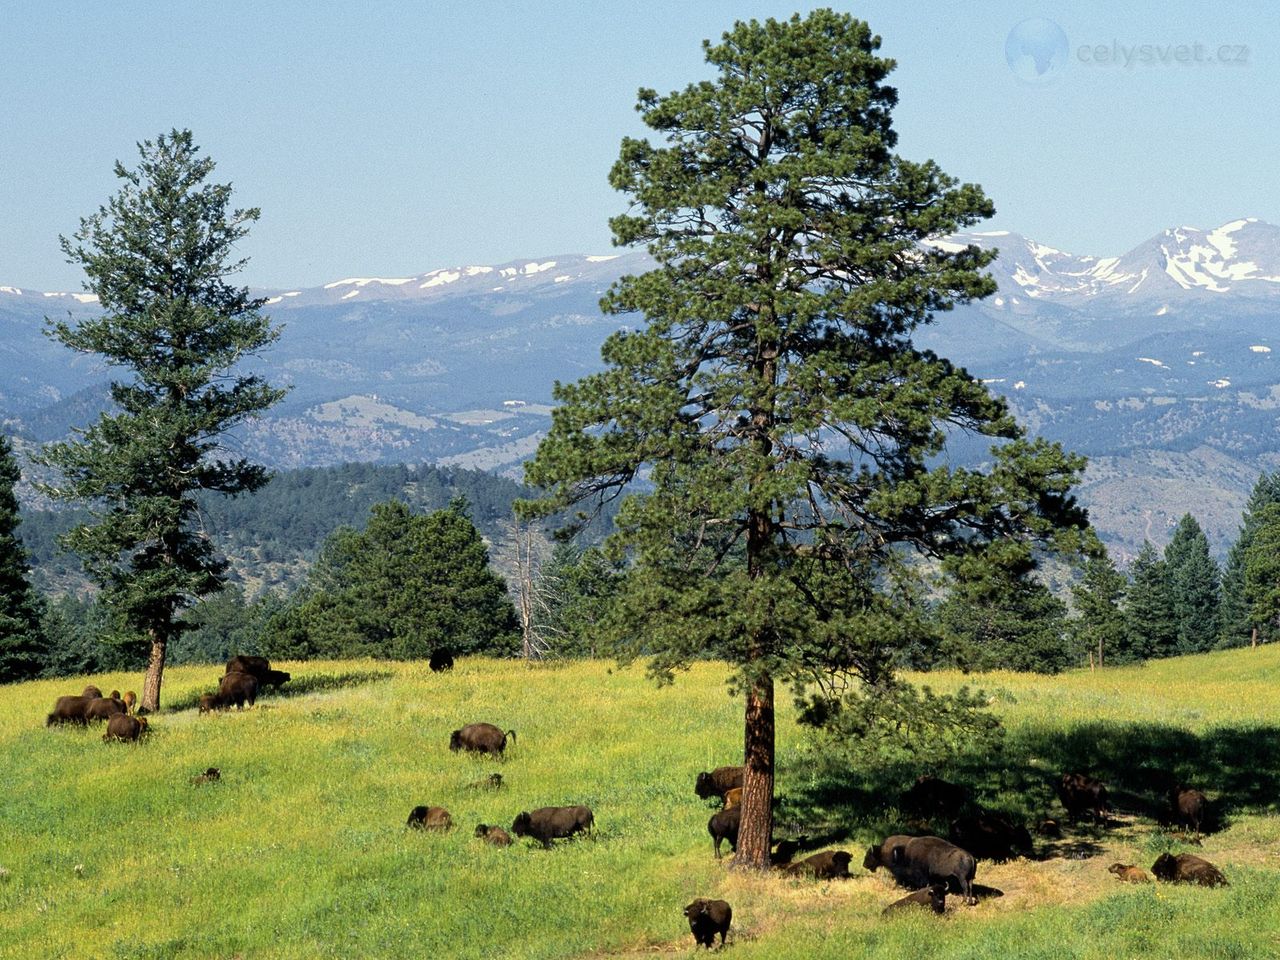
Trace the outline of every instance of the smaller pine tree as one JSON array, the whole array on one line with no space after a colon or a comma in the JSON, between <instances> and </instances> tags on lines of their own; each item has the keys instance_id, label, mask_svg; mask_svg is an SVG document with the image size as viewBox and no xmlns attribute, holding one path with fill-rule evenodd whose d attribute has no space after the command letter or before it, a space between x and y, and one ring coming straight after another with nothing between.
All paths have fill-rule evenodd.
<instances>
[{"instance_id":1,"label":"smaller pine tree","mask_svg":"<svg viewBox=\"0 0 1280 960\"><path fill-rule=\"evenodd\" d=\"M1200 652L1213 648L1217 639L1220 596L1220 571L1210 553L1207 538L1194 517L1188 513L1182 517L1164 554L1176 623L1176 652L1180 654Z\"/></svg>"},{"instance_id":2,"label":"smaller pine tree","mask_svg":"<svg viewBox=\"0 0 1280 960\"><path fill-rule=\"evenodd\" d=\"M1229 550L1221 581L1218 646L1225 648L1244 646L1252 642L1254 625L1249 612L1249 604L1245 597L1245 558L1259 524L1262 511L1269 505L1280 504L1280 471L1261 474L1255 484L1242 516L1242 523L1237 539Z\"/></svg>"},{"instance_id":3,"label":"smaller pine tree","mask_svg":"<svg viewBox=\"0 0 1280 960\"><path fill-rule=\"evenodd\" d=\"M1128 652L1126 646L1126 621L1122 606L1128 582L1124 574L1118 571L1110 557L1104 553L1091 557L1084 565L1080 581L1072 586L1072 596L1078 617L1071 621L1077 649L1092 658L1100 666L1109 662L1124 663Z\"/></svg>"},{"instance_id":4,"label":"smaller pine tree","mask_svg":"<svg viewBox=\"0 0 1280 960\"><path fill-rule=\"evenodd\" d=\"M17 531L20 522L19 509L15 488L21 475L9 439L0 433L0 683L24 680L37 676L45 666L46 644L41 624L42 602L30 583L28 557Z\"/></svg>"},{"instance_id":5,"label":"smaller pine tree","mask_svg":"<svg viewBox=\"0 0 1280 960\"><path fill-rule=\"evenodd\" d=\"M1177 621L1165 563L1151 543L1144 541L1143 549L1130 568L1130 585L1124 610L1126 623L1125 642L1114 662L1132 662L1173 655L1177 647Z\"/></svg>"}]
</instances>

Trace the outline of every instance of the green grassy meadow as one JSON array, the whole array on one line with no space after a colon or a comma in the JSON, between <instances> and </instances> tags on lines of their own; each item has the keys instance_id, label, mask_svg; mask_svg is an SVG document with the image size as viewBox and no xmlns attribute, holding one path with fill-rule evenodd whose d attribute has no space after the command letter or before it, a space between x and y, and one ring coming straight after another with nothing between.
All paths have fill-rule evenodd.
<instances>
[{"instance_id":1,"label":"green grassy meadow","mask_svg":"<svg viewBox=\"0 0 1280 960\"><path fill-rule=\"evenodd\" d=\"M0 957L228 958L593 957L692 953L681 907L695 896L721 896L735 907L731 952L740 958L1057 958L1280 958L1280 645L1060 676L932 674L927 680L941 690L965 681L989 692L1009 731L1000 750L963 756L938 774L972 785L982 802L1030 818L1062 815L1048 784L1067 768L1090 769L1110 782L1118 814L1109 829L1081 826L1055 841L1037 839L1037 859L979 865L977 881L1004 891L973 909L949 902L948 915L881 919L880 909L902 894L882 872L829 883L736 873L713 859L705 822L714 809L693 795L695 773L741 756L741 709L726 693L724 665L702 663L667 688L601 661L530 667L516 662L468 659L440 676L419 665L359 661L283 664L296 679L252 710L200 717L192 705L222 670L205 666L167 670L162 711L142 744L103 744L100 728L45 728L45 717L58 694L79 692L89 677L0 687ZM905 768L834 772L785 706L779 716L779 832L804 830L819 845L856 851L902 824L891 802L919 771ZM596 811L596 836L544 851L529 844L495 849L471 836L477 822L508 826L521 809L586 802ZM1148 867L1163 850L1194 850L1222 867L1233 885L1223 890L1120 885L1105 869L1116 859ZM1169 775L1203 787L1217 802L1224 823L1200 845L1154 823ZM518 731L504 761L452 754L447 747L450 730L481 719ZM405 830L403 821L416 803L446 806L457 825L448 835ZM139 675L91 677L103 689L141 688ZM221 768L221 782L194 787L190 779L211 765ZM501 791L473 786L491 772L503 773Z\"/></svg>"}]
</instances>

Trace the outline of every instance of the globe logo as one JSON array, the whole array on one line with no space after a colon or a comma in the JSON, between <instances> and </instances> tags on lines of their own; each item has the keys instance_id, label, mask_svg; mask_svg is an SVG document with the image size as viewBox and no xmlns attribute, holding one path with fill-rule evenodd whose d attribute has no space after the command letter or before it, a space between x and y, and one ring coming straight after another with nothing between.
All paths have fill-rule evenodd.
<instances>
[{"instance_id":1,"label":"globe logo","mask_svg":"<svg viewBox=\"0 0 1280 960\"><path fill-rule=\"evenodd\" d=\"M1023 20L1012 28L1005 42L1005 56L1011 71L1023 82L1039 84L1048 82L1061 74L1068 60L1068 39L1061 27L1051 20L1040 18Z\"/></svg>"}]
</instances>

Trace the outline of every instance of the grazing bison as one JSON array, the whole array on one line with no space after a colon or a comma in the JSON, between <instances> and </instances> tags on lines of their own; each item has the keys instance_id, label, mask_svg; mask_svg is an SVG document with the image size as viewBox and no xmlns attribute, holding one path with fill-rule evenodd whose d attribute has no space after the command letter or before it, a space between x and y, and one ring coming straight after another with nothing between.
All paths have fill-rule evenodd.
<instances>
[{"instance_id":1,"label":"grazing bison","mask_svg":"<svg viewBox=\"0 0 1280 960\"><path fill-rule=\"evenodd\" d=\"M490 754L503 755L508 738L514 742L517 738L514 730L503 731L492 723L472 723L452 732L449 746L452 751L463 750Z\"/></svg>"},{"instance_id":2,"label":"grazing bison","mask_svg":"<svg viewBox=\"0 0 1280 960\"><path fill-rule=\"evenodd\" d=\"M907 844L913 837L906 835L892 835L885 839L880 845L869 847L863 863L863 868L873 872L880 867L891 868L891 852L895 847Z\"/></svg>"},{"instance_id":3,"label":"grazing bison","mask_svg":"<svg viewBox=\"0 0 1280 960\"><path fill-rule=\"evenodd\" d=\"M968 852L940 838L931 836L915 838L892 849L890 859L890 869L899 883L911 887L922 887L935 882L953 882L969 906L976 904L977 899L972 890L972 883L976 870L976 859Z\"/></svg>"},{"instance_id":4,"label":"grazing bison","mask_svg":"<svg viewBox=\"0 0 1280 960\"><path fill-rule=\"evenodd\" d=\"M217 696L221 702L220 706L228 708L233 704L239 709L243 709L245 702L251 707L255 704L259 686L257 678L250 674L237 671L227 674L221 679Z\"/></svg>"},{"instance_id":5,"label":"grazing bison","mask_svg":"<svg viewBox=\"0 0 1280 960\"><path fill-rule=\"evenodd\" d=\"M202 774L192 777L191 784L197 786L220 781L220 770L215 767L210 767Z\"/></svg>"},{"instance_id":6,"label":"grazing bison","mask_svg":"<svg viewBox=\"0 0 1280 960\"><path fill-rule=\"evenodd\" d=\"M235 673L244 673L253 676L258 682L259 688L272 687L277 689L284 683L291 679L291 675L287 672L272 669L268 660L264 657L245 655L236 655L227 661L225 673L229 675Z\"/></svg>"},{"instance_id":7,"label":"grazing bison","mask_svg":"<svg viewBox=\"0 0 1280 960\"><path fill-rule=\"evenodd\" d=\"M135 692L130 690L125 692L123 696L123 701L126 708L126 712L130 714L134 713L137 700Z\"/></svg>"},{"instance_id":8,"label":"grazing bison","mask_svg":"<svg viewBox=\"0 0 1280 960\"><path fill-rule=\"evenodd\" d=\"M1116 862L1107 869L1122 882L1135 883L1145 883L1150 882L1150 876L1143 870L1135 865L1127 865Z\"/></svg>"},{"instance_id":9,"label":"grazing bison","mask_svg":"<svg viewBox=\"0 0 1280 960\"><path fill-rule=\"evenodd\" d=\"M951 783L931 775L924 775L919 777L912 787L900 795L900 806L902 810L919 816L952 818L956 816L967 805L969 796L968 790L960 785Z\"/></svg>"},{"instance_id":10,"label":"grazing bison","mask_svg":"<svg viewBox=\"0 0 1280 960\"><path fill-rule=\"evenodd\" d=\"M708 799L716 795L723 800L729 791L743 786L744 766L720 766L709 772L702 772L697 775L695 783L695 793L701 799Z\"/></svg>"},{"instance_id":11,"label":"grazing bison","mask_svg":"<svg viewBox=\"0 0 1280 960\"><path fill-rule=\"evenodd\" d=\"M1002 815L984 810L976 815L959 818L952 822L949 837L951 842L974 855L976 859L1002 862L1012 859L1017 855L1028 856L1035 851L1030 833L1022 825L1016 825Z\"/></svg>"},{"instance_id":12,"label":"grazing bison","mask_svg":"<svg viewBox=\"0 0 1280 960\"><path fill-rule=\"evenodd\" d=\"M934 883L927 887L914 892L890 904L882 910L883 915L909 908L924 907L930 908L936 914L942 915L945 911L945 900L948 888L946 883Z\"/></svg>"},{"instance_id":13,"label":"grazing bison","mask_svg":"<svg viewBox=\"0 0 1280 960\"><path fill-rule=\"evenodd\" d=\"M1192 854L1180 854L1175 857L1165 852L1156 860L1151 869L1152 874L1159 880L1175 883L1195 883L1206 887L1225 886L1229 883L1219 869L1208 861Z\"/></svg>"},{"instance_id":14,"label":"grazing bison","mask_svg":"<svg viewBox=\"0 0 1280 960\"><path fill-rule=\"evenodd\" d=\"M435 806L419 806L414 807L408 818L406 826L411 828L446 831L452 828L452 819L446 808Z\"/></svg>"},{"instance_id":15,"label":"grazing bison","mask_svg":"<svg viewBox=\"0 0 1280 960\"><path fill-rule=\"evenodd\" d=\"M713 947L715 938L718 933L722 948L732 920L732 908L727 901L698 898L686 906L683 911L695 940L695 949L699 946Z\"/></svg>"},{"instance_id":16,"label":"grazing bison","mask_svg":"<svg viewBox=\"0 0 1280 960\"><path fill-rule=\"evenodd\" d=\"M715 856L718 860L721 856L721 841L727 840L732 851L736 852L736 847L741 817L741 806L721 810L712 815L708 822L708 830L713 840Z\"/></svg>"},{"instance_id":17,"label":"grazing bison","mask_svg":"<svg viewBox=\"0 0 1280 960\"><path fill-rule=\"evenodd\" d=\"M729 809L740 805L741 801L742 791L742 787L736 787L727 791L724 795L722 809Z\"/></svg>"},{"instance_id":18,"label":"grazing bison","mask_svg":"<svg viewBox=\"0 0 1280 960\"><path fill-rule=\"evenodd\" d=\"M126 710L122 700L105 697L99 697L90 701L85 709L85 721L107 720L112 716L126 714Z\"/></svg>"},{"instance_id":19,"label":"grazing bison","mask_svg":"<svg viewBox=\"0 0 1280 960\"><path fill-rule=\"evenodd\" d=\"M828 879L850 879L849 866L852 860L852 854L844 851L825 851L813 855L801 861L790 864L783 869L787 875L799 875L808 874L819 880Z\"/></svg>"},{"instance_id":20,"label":"grazing bison","mask_svg":"<svg viewBox=\"0 0 1280 960\"><path fill-rule=\"evenodd\" d=\"M204 693L199 699L199 713L205 713L224 708L227 704L219 694L215 693Z\"/></svg>"},{"instance_id":21,"label":"grazing bison","mask_svg":"<svg viewBox=\"0 0 1280 960\"><path fill-rule=\"evenodd\" d=\"M101 690L96 685L87 685L80 695L86 699L94 699L101 698L103 695Z\"/></svg>"},{"instance_id":22,"label":"grazing bison","mask_svg":"<svg viewBox=\"0 0 1280 960\"><path fill-rule=\"evenodd\" d=\"M505 847L511 845L512 840L508 832L499 826L493 825L487 825L482 823L476 826L474 834L477 838L481 838L492 845Z\"/></svg>"},{"instance_id":23,"label":"grazing bison","mask_svg":"<svg viewBox=\"0 0 1280 960\"><path fill-rule=\"evenodd\" d=\"M56 699L54 710L47 717L47 726L52 726L56 724L69 723L87 724L86 710L93 699L81 696L61 696Z\"/></svg>"},{"instance_id":24,"label":"grazing bison","mask_svg":"<svg viewBox=\"0 0 1280 960\"><path fill-rule=\"evenodd\" d=\"M590 807L583 805L538 808L530 812L522 812L515 817L510 832L518 837L531 837L541 842L544 847L550 849L552 840L568 838L578 833L590 833L594 824L594 817Z\"/></svg>"},{"instance_id":25,"label":"grazing bison","mask_svg":"<svg viewBox=\"0 0 1280 960\"><path fill-rule=\"evenodd\" d=\"M454 665L454 659L450 650L446 649L437 649L432 652L429 659L429 668L434 672L444 672L452 669Z\"/></svg>"},{"instance_id":26,"label":"grazing bison","mask_svg":"<svg viewBox=\"0 0 1280 960\"><path fill-rule=\"evenodd\" d=\"M123 713L112 715L107 723L106 733L101 737L105 743L114 740L136 742L141 734L147 727L147 719L131 717Z\"/></svg>"},{"instance_id":27,"label":"grazing bison","mask_svg":"<svg viewBox=\"0 0 1280 960\"><path fill-rule=\"evenodd\" d=\"M1057 787L1057 793L1070 819L1075 822L1082 813L1091 812L1095 821L1105 826L1106 820L1105 812L1108 805L1108 793L1105 784L1093 777L1079 773L1064 773Z\"/></svg>"},{"instance_id":28,"label":"grazing bison","mask_svg":"<svg viewBox=\"0 0 1280 960\"><path fill-rule=\"evenodd\" d=\"M1169 797L1173 822L1193 830L1198 836L1206 818L1208 803L1207 797L1202 791L1177 784L1170 792Z\"/></svg>"}]
</instances>

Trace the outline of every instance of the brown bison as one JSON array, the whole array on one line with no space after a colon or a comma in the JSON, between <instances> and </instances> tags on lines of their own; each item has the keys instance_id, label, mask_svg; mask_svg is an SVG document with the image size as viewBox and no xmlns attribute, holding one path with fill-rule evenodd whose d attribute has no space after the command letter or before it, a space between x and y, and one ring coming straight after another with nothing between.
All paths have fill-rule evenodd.
<instances>
[{"instance_id":1,"label":"brown bison","mask_svg":"<svg viewBox=\"0 0 1280 960\"><path fill-rule=\"evenodd\" d=\"M770 864L776 867L784 867L791 863L795 854L801 848L801 841L788 838L776 841L770 856Z\"/></svg>"},{"instance_id":2,"label":"brown bison","mask_svg":"<svg viewBox=\"0 0 1280 960\"><path fill-rule=\"evenodd\" d=\"M123 696L123 701L125 705L127 713L132 714L134 713L137 700L135 692L130 690L125 692Z\"/></svg>"},{"instance_id":3,"label":"brown bison","mask_svg":"<svg viewBox=\"0 0 1280 960\"><path fill-rule=\"evenodd\" d=\"M442 672L450 670L454 667L454 659L450 650L442 648L432 651L429 660L429 668L434 672Z\"/></svg>"},{"instance_id":4,"label":"brown bison","mask_svg":"<svg viewBox=\"0 0 1280 960\"><path fill-rule=\"evenodd\" d=\"M136 742L141 734L147 729L147 721L146 717L136 718L123 713L119 713L110 717L107 723L106 732L102 738L105 743L114 740Z\"/></svg>"},{"instance_id":5,"label":"brown bison","mask_svg":"<svg viewBox=\"0 0 1280 960\"><path fill-rule=\"evenodd\" d=\"M732 920L732 908L726 901L698 898L686 906L683 911L695 940L695 949L699 946L713 947L715 938L718 933L722 948Z\"/></svg>"},{"instance_id":6,"label":"brown bison","mask_svg":"<svg viewBox=\"0 0 1280 960\"><path fill-rule=\"evenodd\" d=\"M918 778L914 785L900 795L900 808L909 813L924 817L936 817L951 818L957 816L968 802L969 796L968 790L963 786L951 783L931 775L923 775Z\"/></svg>"},{"instance_id":7,"label":"brown bison","mask_svg":"<svg viewBox=\"0 0 1280 960\"><path fill-rule=\"evenodd\" d=\"M544 848L550 848L554 839L568 838L578 833L590 833L594 825L594 817L590 807L583 805L558 807L545 807L518 814L512 824L511 833L518 837L531 837L541 842Z\"/></svg>"},{"instance_id":8,"label":"brown bison","mask_svg":"<svg viewBox=\"0 0 1280 960\"><path fill-rule=\"evenodd\" d=\"M122 700L105 697L99 697L90 701L85 709L85 721L107 720L113 716L127 713L126 709Z\"/></svg>"},{"instance_id":9,"label":"brown bison","mask_svg":"<svg viewBox=\"0 0 1280 960\"><path fill-rule=\"evenodd\" d=\"M245 673L254 677L258 682L259 688L273 687L277 689L284 683L289 681L292 677L289 673L272 669L268 660L264 657L245 655L237 655L229 659L226 665L225 674L240 673Z\"/></svg>"},{"instance_id":10,"label":"brown bison","mask_svg":"<svg viewBox=\"0 0 1280 960\"><path fill-rule=\"evenodd\" d=\"M56 699L54 710L47 717L47 726L66 723L77 723L83 725L88 723L86 714L89 704L96 698L89 698L81 696L61 696Z\"/></svg>"},{"instance_id":11,"label":"brown bison","mask_svg":"<svg viewBox=\"0 0 1280 960\"><path fill-rule=\"evenodd\" d=\"M97 686L90 684L85 687L80 696L81 696L87 699L95 699L103 697L102 691Z\"/></svg>"},{"instance_id":12,"label":"brown bison","mask_svg":"<svg viewBox=\"0 0 1280 960\"><path fill-rule=\"evenodd\" d=\"M736 848L741 818L741 806L721 810L712 815L708 822L708 831L713 840L715 856L718 860L721 856L721 842L727 840L732 851L736 852Z\"/></svg>"},{"instance_id":13,"label":"brown bison","mask_svg":"<svg viewBox=\"0 0 1280 960\"><path fill-rule=\"evenodd\" d=\"M1152 874L1161 881L1176 883L1193 883L1209 887L1229 885L1226 879L1213 863L1191 854L1180 854L1175 857L1165 852L1156 860L1151 869Z\"/></svg>"},{"instance_id":14,"label":"brown bison","mask_svg":"<svg viewBox=\"0 0 1280 960\"><path fill-rule=\"evenodd\" d=\"M946 883L933 883L928 887L914 892L890 904L881 912L885 916L897 911L909 908L925 907L940 915L945 912L945 900L948 888Z\"/></svg>"},{"instance_id":15,"label":"brown bison","mask_svg":"<svg viewBox=\"0 0 1280 960\"><path fill-rule=\"evenodd\" d=\"M850 879L849 866L852 860L852 854L844 851L825 851L813 855L801 861L787 865L784 869L785 874L796 876L808 874L817 879Z\"/></svg>"},{"instance_id":16,"label":"brown bison","mask_svg":"<svg viewBox=\"0 0 1280 960\"><path fill-rule=\"evenodd\" d=\"M952 822L949 838L952 843L973 854L975 858L1001 862L1013 859L1016 855L1028 856L1035 852L1031 836L1024 826L1015 824L1002 815L986 811L960 818Z\"/></svg>"},{"instance_id":17,"label":"brown bison","mask_svg":"<svg viewBox=\"0 0 1280 960\"><path fill-rule=\"evenodd\" d=\"M743 786L744 766L720 766L709 772L702 772L697 775L695 782L695 794L701 799L708 799L714 796L719 797L723 800L729 791Z\"/></svg>"},{"instance_id":18,"label":"brown bison","mask_svg":"<svg viewBox=\"0 0 1280 960\"><path fill-rule=\"evenodd\" d=\"M446 808L435 806L421 806L414 807L408 818L406 826L411 828L446 831L452 828L452 819Z\"/></svg>"},{"instance_id":19,"label":"brown bison","mask_svg":"<svg viewBox=\"0 0 1280 960\"><path fill-rule=\"evenodd\" d=\"M972 884L976 871L976 860L970 853L940 838L931 836L911 839L904 845L895 846L891 852L889 868L899 883L905 886L919 888L938 882L954 883L969 905L975 905L978 901L972 890Z\"/></svg>"},{"instance_id":20,"label":"brown bison","mask_svg":"<svg viewBox=\"0 0 1280 960\"><path fill-rule=\"evenodd\" d=\"M495 772L472 782L468 784L468 788L473 789L486 789L497 790L502 789L504 782L502 774Z\"/></svg>"},{"instance_id":21,"label":"brown bison","mask_svg":"<svg viewBox=\"0 0 1280 960\"><path fill-rule=\"evenodd\" d=\"M500 728L490 723L471 723L451 733L449 747L451 751L463 750L502 756L509 738L513 743L516 739L515 730L509 730L504 733Z\"/></svg>"},{"instance_id":22,"label":"brown bison","mask_svg":"<svg viewBox=\"0 0 1280 960\"><path fill-rule=\"evenodd\" d=\"M1135 883L1145 883L1150 882L1150 876L1143 870L1135 865L1126 865L1119 862L1112 864L1107 871L1114 875L1122 882Z\"/></svg>"},{"instance_id":23,"label":"brown bison","mask_svg":"<svg viewBox=\"0 0 1280 960\"><path fill-rule=\"evenodd\" d=\"M904 845L914 838L908 835L891 835L877 846L869 847L864 859L863 868L873 872L880 867L891 868L891 852L895 847Z\"/></svg>"},{"instance_id":24,"label":"brown bison","mask_svg":"<svg viewBox=\"0 0 1280 960\"><path fill-rule=\"evenodd\" d=\"M220 682L217 696L221 707L229 708L233 704L239 709L243 709L246 702L251 708L255 703L259 687L257 678L250 674L237 671L224 675Z\"/></svg>"},{"instance_id":25,"label":"brown bison","mask_svg":"<svg viewBox=\"0 0 1280 960\"><path fill-rule=\"evenodd\" d=\"M512 842L511 837L505 829L495 825L488 825L481 823L476 828L474 833L475 837L484 839L488 843L497 846L509 846Z\"/></svg>"},{"instance_id":26,"label":"brown bison","mask_svg":"<svg viewBox=\"0 0 1280 960\"><path fill-rule=\"evenodd\" d=\"M1169 797L1173 822L1193 830L1198 836L1205 820L1208 808L1208 799L1202 791L1177 784L1170 792Z\"/></svg>"},{"instance_id":27,"label":"brown bison","mask_svg":"<svg viewBox=\"0 0 1280 960\"><path fill-rule=\"evenodd\" d=\"M220 770L215 767L210 767L202 774L192 777L191 781L192 785L197 786L216 782L220 780Z\"/></svg>"},{"instance_id":28,"label":"brown bison","mask_svg":"<svg viewBox=\"0 0 1280 960\"><path fill-rule=\"evenodd\" d=\"M1060 800L1070 819L1075 822L1082 813L1090 812L1098 824L1105 825L1106 821L1105 811L1108 805L1108 793L1105 784L1093 777L1079 773L1065 773L1061 778L1056 788Z\"/></svg>"},{"instance_id":29,"label":"brown bison","mask_svg":"<svg viewBox=\"0 0 1280 960\"><path fill-rule=\"evenodd\" d=\"M742 791L742 787L736 787L727 791L724 795L722 809L729 809L740 805L741 801Z\"/></svg>"}]
</instances>

